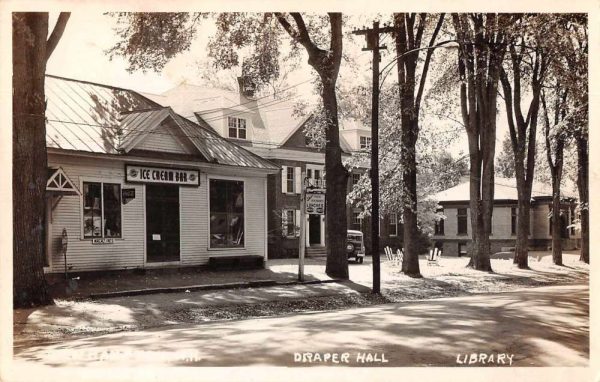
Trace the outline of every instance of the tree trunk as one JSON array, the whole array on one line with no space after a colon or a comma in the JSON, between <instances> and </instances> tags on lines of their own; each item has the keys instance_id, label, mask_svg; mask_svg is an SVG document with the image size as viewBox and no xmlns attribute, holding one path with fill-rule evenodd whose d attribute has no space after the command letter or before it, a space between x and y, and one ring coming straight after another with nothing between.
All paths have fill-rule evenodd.
<instances>
[{"instance_id":1,"label":"tree trunk","mask_svg":"<svg viewBox=\"0 0 600 382\"><path fill-rule=\"evenodd\" d=\"M552 165L550 156L548 156L549 163L551 167L552 183L552 255L554 264L559 265L563 265L562 260L562 247L561 222L560 213L561 209L560 188L562 177L563 168L564 148L565 143L563 138L559 137L556 142L555 161L554 165Z\"/></svg>"},{"instance_id":2,"label":"tree trunk","mask_svg":"<svg viewBox=\"0 0 600 382\"><path fill-rule=\"evenodd\" d=\"M581 241L582 239L580 260L589 264L589 186L588 177L589 171L588 142L587 136L582 133L577 139L578 166L577 181L579 194L581 229Z\"/></svg>"},{"instance_id":3,"label":"tree trunk","mask_svg":"<svg viewBox=\"0 0 600 382\"><path fill-rule=\"evenodd\" d=\"M417 121L413 120L402 124L402 147L401 158L403 175L404 191L403 196L404 200L403 217L403 236L404 256L402 264L402 272L412 277L421 277L417 249L417 239L418 235L417 228L417 191L416 180L417 174L415 149L418 131L418 126Z\"/></svg>"},{"instance_id":4,"label":"tree trunk","mask_svg":"<svg viewBox=\"0 0 600 382\"><path fill-rule=\"evenodd\" d=\"M472 240L471 259L468 265L478 270L492 272L490 257L490 237L494 200L494 162L496 137L497 91L503 59L506 49L506 42L503 29L510 21L510 17L504 14L459 14L453 13L452 17L458 44L458 68L460 80L460 99L462 119L468 136L470 165L470 204Z\"/></svg>"},{"instance_id":5,"label":"tree trunk","mask_svg":"<svg viewBox=\"0 0 600 382\"><path fill-rule=\"evenodd\" d=\"M563 265L562 258L562 249L561 226L561 218L560 214L561 210L560 191L560 178L558 177L553 179L553 183L552 188L553 188L552 203L552 225L551 229L552 233L552 256L554 264L559 265Z\"/></svg>"},{"instance_id":6,"label":"tree trunk","mask_svg":"<svg viewBox=\"0 0 600 382\"><path fill-rule=\"evenodd\" d=\"M517 218L517 237L516 242L514 262L520 269L524 269L528 268L528 256L529 236L530 214L530 204L526 198L519 196Z\"/></svg>"},{"instance_id":7,"label":"tree trunk","mask_svg":"<svg viewBox=\"0 0 600 382\"><path fill-rule=\"evenodd\" d=\"M47 177L47 160L45 134L45 103L44 80L46 61L46 41L48 30L48 13L14 13L13 18L13 246L13 307L28 307L51 304L53 300L49 294L43 271L45 192Z\"/></svg>"},{"instance_id":8,"label":"tree trunk","mask_svg":"<svg viewBox=\"0 0 600 382\"><path fill-rule=\"evenodd\" d=\"M323 83L322 98L325 112L327 117L326 136L326 153L325 157L327 213L326 218L326 235L327 247L326 274L334 278L348 279L348 264L346 251L347 229L346 196L347 192L348 172L342 164L339 140L338 108L335 90L335 81L331 81L329 76L322 76Z\"/></svg>"}]
</instances>

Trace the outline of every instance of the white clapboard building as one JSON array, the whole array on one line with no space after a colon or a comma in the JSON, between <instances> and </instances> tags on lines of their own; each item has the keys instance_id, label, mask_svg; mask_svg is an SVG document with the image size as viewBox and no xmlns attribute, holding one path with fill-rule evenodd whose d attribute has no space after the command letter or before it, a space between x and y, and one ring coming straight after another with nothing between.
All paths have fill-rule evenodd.
<instances>
[{"instance_id":1,"label":"white clapboard building","mask_svg":"<svg viewBox=\"0 0 600 382\"><path fill-rule=\"evenodd\" d=\"M66 269L71 272L158 267L204 265L212 258L230 256L254 258L262 261L267 255L267 175L280 172L278 166L221 137L209 125L202 126L176 113L167 105L161 105L134 91L70 79L46 76L47 118L48 177L46 223L46 270L51 273L62 272ZM63 233L67 235L66 256L63 251Z\"/></svg>"}]
</instances>

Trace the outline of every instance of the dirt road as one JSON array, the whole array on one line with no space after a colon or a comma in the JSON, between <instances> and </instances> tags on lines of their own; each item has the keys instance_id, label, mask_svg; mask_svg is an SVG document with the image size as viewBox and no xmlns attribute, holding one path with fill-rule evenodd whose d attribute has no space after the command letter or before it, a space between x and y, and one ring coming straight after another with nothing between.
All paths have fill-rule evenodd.
<instances>
[{"instance_id":1,"label":"dirt road","mask_svg":"<svg viewBox=\"0 0 600 382\"><path fill-rule=\"evenodd\" d=\"M280 317L190 325L179 325L134 332L125 332L80 339L43 347L30 348L16 354L16 366L25 368L29 362L52 366L241 366L254 365L277 366L476 366L587 366L589 357L589 291L587 285L568 285L525 289L492 295L487 294L404 303L386 304L373 307L293 315Z\"/></svg>"}]
</instances>

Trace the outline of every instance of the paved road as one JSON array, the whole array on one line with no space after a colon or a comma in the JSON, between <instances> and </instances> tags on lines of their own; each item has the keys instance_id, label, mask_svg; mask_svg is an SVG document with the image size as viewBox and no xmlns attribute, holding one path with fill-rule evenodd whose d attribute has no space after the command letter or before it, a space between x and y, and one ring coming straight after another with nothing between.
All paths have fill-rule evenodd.
<instances>
[{"instance_id":1,"label":"paved road","mask_svg":"<svg viewBox=\"0 0 600 382\"><path fill-rule=\"evenodd\" d=\"M49 346L26 349L16 354L16 367L26 367L28 362L52 366L239 366L251 365L306 366L338 365L351 366L460 366L473 360L472 354L477 354L475 366L489 365L538 366L587 366L589 354L589 294L587 285L570 285L526 289L494 295L480 295L384 305L331 312L299 314L281 317L190 325L172 326L136 332L124 332L69 341Z\"/></svg>"}]
</instances>

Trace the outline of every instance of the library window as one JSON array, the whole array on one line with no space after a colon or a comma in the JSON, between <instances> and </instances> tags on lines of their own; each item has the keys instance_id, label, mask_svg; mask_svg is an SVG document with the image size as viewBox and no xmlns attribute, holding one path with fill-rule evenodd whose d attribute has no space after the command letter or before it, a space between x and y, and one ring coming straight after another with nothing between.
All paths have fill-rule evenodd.
<instances>
[{"instance_id":1,"label":"library window","mask_svg":"<svg viewBox=\"0 0 600 382\"><path fill-rule=\"evenodd\" d=\"M468 233L467 229L467 209L465 208L458 208L457 211L457 234L461 235L465 235Z\"/></svg>"}]
</instances>

